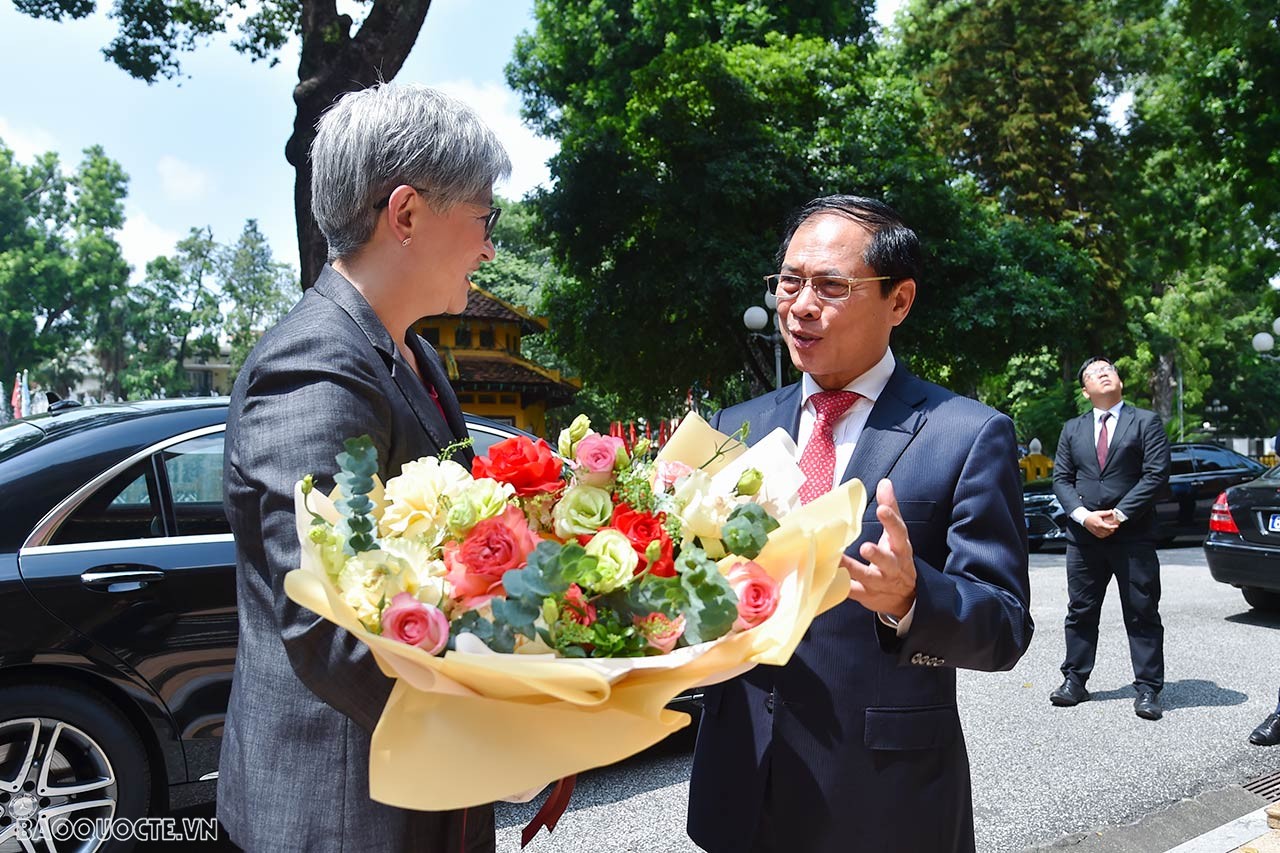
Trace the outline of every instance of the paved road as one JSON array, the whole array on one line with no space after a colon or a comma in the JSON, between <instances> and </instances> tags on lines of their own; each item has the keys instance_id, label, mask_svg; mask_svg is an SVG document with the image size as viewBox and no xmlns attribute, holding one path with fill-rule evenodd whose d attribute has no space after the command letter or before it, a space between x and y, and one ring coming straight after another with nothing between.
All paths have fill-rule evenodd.
<instances>
[{"instance_id":1,"label":"paved road","mask_svg":"<svg viewBox=\"0 0 1280 853\"><path fill-rule=\"evenodd\" d=\"M1066 606L1062 551L1032 555L1033 615L1038 629L1029 652L1009 673L960 673L960 701L973 772L978 851L1008 853L1047 844L1070 834L1130 823L1171 803L1280 770L1280 748L1258 749L1246 743L1247 732L1273 708L1280 683L1280 618L1251 611L1236 590L1211 581L1198 546L1161 550L1167 667L1166 718L1155 723L1132 715L1132 675L1114 586L1108 591L1097 666L1089 685L1095 699L1074 709L1053 709L1046 697L1060 679L1058 668L1065 648L1061 625ZM622 764L583 775L569 811L552 837L542 834L528 849L537 853L580 851L697 851L684 832L691 739L684 736ZM533 805L503 805L498 814L500 851L519 850L519 832L533 811Z\"/></svg>"}]
</instances>

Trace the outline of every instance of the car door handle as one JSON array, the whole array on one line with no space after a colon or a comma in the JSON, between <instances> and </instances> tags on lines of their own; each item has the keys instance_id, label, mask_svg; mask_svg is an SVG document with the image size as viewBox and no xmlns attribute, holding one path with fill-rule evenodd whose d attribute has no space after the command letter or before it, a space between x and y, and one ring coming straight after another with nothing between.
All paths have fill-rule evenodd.
<instances>
[{"instance_id":1,"label":"car door handle","mask_svg":"<svg viewBox=\"0 0 1280 853\"><path fill-rule=\"evenodd\" d=\"M100 566L82 573L80 577L82 584L92 589L114 592L123 592L139 590L151 583L165 580L165 573L152 567L133 564L125 565Z\"/></svg>"}]
</instances>

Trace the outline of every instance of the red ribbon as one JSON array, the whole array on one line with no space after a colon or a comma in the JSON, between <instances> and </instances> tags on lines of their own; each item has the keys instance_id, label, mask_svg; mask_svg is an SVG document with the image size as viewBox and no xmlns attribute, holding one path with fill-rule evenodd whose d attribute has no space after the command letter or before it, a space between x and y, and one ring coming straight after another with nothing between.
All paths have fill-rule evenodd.
<instances>
[{"instance_id":1,"label":"red ribbon","mask_svg":"<svg viewBox=\"0 0 1280 853\"><path fill-rule=\"evenodd\" d=\"M521 848L525 848L537 834L541 828L546 827L548 833L552 832L569 804L576 782L576 774L560 779L556 784L549 796L532 820L523 830L521 836Z\"/></svg>"}]
</instances>

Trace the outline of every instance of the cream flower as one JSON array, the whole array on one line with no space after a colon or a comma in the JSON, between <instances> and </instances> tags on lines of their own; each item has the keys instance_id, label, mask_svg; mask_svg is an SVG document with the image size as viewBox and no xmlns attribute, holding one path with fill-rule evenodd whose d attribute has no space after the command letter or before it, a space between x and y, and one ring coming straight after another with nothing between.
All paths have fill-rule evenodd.
<instances>
[{"instance_id":1,"label":"cream flower","mask_svg":"<svg viewBox=\"0 0 1280 853\"><path fill-rule=\"evenodd\" d=\"M405 591L402 586L405 574L410 570L409 564L401 558L381 550L373 550L359 553L349 558L338 577L337 582L343 601L349 605L366 628L375 633L380 633L382 607L399 592Z\"/></svg>"},{"instance_id":2,"label":"cream flower","mask_svg":"<svg viewBox=\"0 0 1280 853\"><path fill-rule=\"evenodd\" d=\"M403 561L406 565L396 583L400 590L414 595L419 601L438 607L452 594L452 588L445 578L448 569L442 559L431 559L431 549L418 539L399 539L389 538L381 543L383 551Z\"/></svg>"},{"instance_id":3,"label":"cream flower","mask_svg":"<svg viewBox=\"0 0 1280 853\"><path fill-rule=\"evenodd\" d=\"M432 457L426 457L405 464L400 475L389 480L385 488L386 507L379 521L379 534L384 537L433 537L445 521L448 502L445 498L460 491L473 481L468 471L456 462L439 460Z\"/></svg>"}]
</instances>

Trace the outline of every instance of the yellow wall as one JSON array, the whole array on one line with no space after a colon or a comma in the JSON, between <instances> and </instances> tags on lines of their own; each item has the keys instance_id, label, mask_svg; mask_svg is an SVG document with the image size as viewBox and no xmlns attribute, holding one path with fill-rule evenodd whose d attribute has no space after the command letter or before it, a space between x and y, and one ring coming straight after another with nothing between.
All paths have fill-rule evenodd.
<instances>
[{"instance_id":1,"label":"yellow wall","mask_svg":"<svg viewBox=\"0 0 1280 853\"><path fill-rule=\"evenodd\" d=\"M420 333L429 327L438 330L438 348L464 352L487 352L514 355L518 360L521 332L519 323L485 320L465 320L459 317L437 317L417 327ZM545 402L526 403L521 393L514 391L459 391L458 395L461 408L469 413L498 420L513 421L516 427L544 437L546 431ZM459 345L456 332L465 321L471 335L469 342ZM480 332L493 332L493 347L481 346Z\"/></svg>"},{"instance_id":2,"label":"yellow wall","mask_svg":"<svg viewBox=\"0 0 1280 853\"><path fill-rule=\"evenodd\" d=\"M468 413L497 420L513 419L517 427L545 438L545 404L541 402L524 405L521 393L512 391L496 392L464 392L458 392L460 407ZM482 399L494 402L479 402Z\"/></svg>"}]
</instances>

